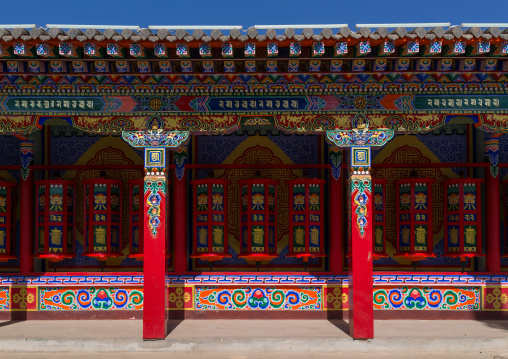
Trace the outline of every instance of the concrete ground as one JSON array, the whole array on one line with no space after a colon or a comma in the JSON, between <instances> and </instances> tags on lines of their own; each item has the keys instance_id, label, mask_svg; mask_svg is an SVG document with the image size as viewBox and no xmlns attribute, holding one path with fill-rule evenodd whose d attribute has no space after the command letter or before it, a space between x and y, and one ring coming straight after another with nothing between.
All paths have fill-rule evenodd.
<instances>
[{"instance_id":1,"label":"concrete ground","mask_svg":"<svg viewBox=\"0 0 508 359\"><path fill-rule=\"evenodd\" d=\"M408 359L408 353L396 354L391 353L387 354L374 353L344 354L318 353L311 354L279 353L247 354L216 352L218 353L165 353L161 352L143 353L112 353L83 352L79 353L2 353L2 359L88 359L92 358L97 359L189 359ZM503 356L491 354L469 353L427 353L419 355L411 354L410 359L508 359L508 356Z\"/></svg>"},{"instance_id":2,"label":"concrete ground","mask_svg":"<svg viewBox=\"0 0 508 359\"><path fill-rule=\"evenodd\" d=\"M375 339L367 341L353 341L347 334L348 324L341 320L200 320L170 321L168 325L170 332L165 341L142 341L142 320L36 321L22 322L0 321L0 358L68 358L82 358L93 357L98 359L121 358L185 358L225 358L234 359L267 358L352 358L379 359L390 358L397 359L407 358L409 353L414 358L485 358L508 359L508 321L443 321L401 320L375 321Z\"/></svg>"}]
</instances>

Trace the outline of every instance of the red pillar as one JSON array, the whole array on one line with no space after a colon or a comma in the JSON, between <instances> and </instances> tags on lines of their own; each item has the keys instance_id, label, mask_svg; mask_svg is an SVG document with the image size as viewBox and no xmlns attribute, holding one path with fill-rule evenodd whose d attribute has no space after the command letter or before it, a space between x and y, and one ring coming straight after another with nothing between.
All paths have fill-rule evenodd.
<instances>
[{"instance_id":1,"label":"red pillar","mask_svg":"<svg viewBox=\"0 0 508 359\"><path fill-rule=\"evenodd\" d=\"M373 210L372 185L370 173L367 171L353 172L349 180L352 235L351 246L351 260L348 273L349 299L350 304L349 311L349 323L350 335L355 339L366 339L373 338L374 334L373 305L373 272L372 249L372 236Z\"/></svg>"},{"instance_id":2,"label":"red pillar","mask_svg":"<svg viewBox=\"0 0 508 359\"><path fill-rule=\"evenodd\" d=\"M486 192L486 198L485 200L486 206L486 270L495 274L500 274L501 270L500 223L500 187L498 161L499 157L499 140L496 138L486 140L484 146L485 154L490 163L489 171L487 169L485 186Z\"/></svg>"},{"instance_id":3,"label":"red pillar","mask_svg":"<svg viewBox=\"0 0 508 359\"><path fill-rule=\"evenodd\" d=\"M174 222L174 251L173 255L174 271L175 275L183 275L187 270L187 194L187 172L184 167L184 166L187 161L187 147L183 147L174 152L176 168L174 182L174 205L173 214Z\"/></svg>"},{"instance_id":4,"label":"red pillar","mask_svg":"<svg viewBox=\"0 0 508 359\"><path fill-rule=\"evenodd\" d=\"M165 176L145 176L144 183L144 289L143 328L143 339L164 339L167 334L167 307L166 272L166 260L168 248L168 239L166 235L167 218L166 207L167 203L166 196L168 184Z\"/></svg>"},{"instance_id":5,"label":"red pillar","mask_svg":"<svg viewBox=\"0 0 508 359\"><path fill-rule=\"evenodd\" d=\"M343 229L343 190L342 186L343 180L341 169L342 161L342 151L338 148L334 146L329 146L329 161L332 166L329 178L329 198L331 199L329 207L329 224L330 242L328 255L329 261L329 271L333 274L337 274L343 271L343 249L342 245Z\"/></svg>"},{"instance_id":6,"label":"red pillar","mask_svg":"<svg viewBox=\"0 0 508 359\"><path fill-rule=\"evenodd\" d=\"M34 224L33 179L33 171L31 171L29 167L32 163L34 156L34 146L32 141L23 141L21 144L21 163L22 167L21 172L20 199L20 271L21 275L28 275L33 272L34 268L33 252L34 240Z\"/></svg>"}]
</instances>

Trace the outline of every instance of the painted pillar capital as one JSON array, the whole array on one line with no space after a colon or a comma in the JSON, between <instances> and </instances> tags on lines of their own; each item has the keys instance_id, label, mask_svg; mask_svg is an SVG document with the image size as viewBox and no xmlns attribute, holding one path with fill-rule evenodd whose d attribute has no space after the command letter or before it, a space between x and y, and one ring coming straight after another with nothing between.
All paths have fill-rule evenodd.
<instances>
[{"instance_id":1,"label":"painted pillar capital","mask_svg":"<svg viewBox=\"0 0 508 359\"><path fill-rule=\"evenodd\" d=\"M340 147L354 147L358 146L373 147L383 146L394 137L394 129L385 129L385 128L369 130L369 122L367 118L364 114L357 114L351 121L351 130L330 130L326 132L326 140L331 144Z\"/></svg>"},{"instance_id":2,"label":"painted pillar capital","mask_svg":"<svg viewBox=\"0 0 508 359\"><path fill-rule=\"evenodd\" d=\"M133 147L143 148L150 147L155 147L176 148L187 143L190 137L189 132L187 131L164 131L161 129L150 129L143 131L122 131L122 138Z\"/></svg>"},{"instance_id":3,"label":"painted pillar capital","mask_svg":"<svg viewBox=\"0 0 508 359\"><path fill-rule=\"evenodd\" d=\"M175 175L179 182L180 181L182 180L185 174L185 165L187 164L188 160L188 146L186 145L182 145L184 146L181 146L173 152L175 167Z\"/></svg>"},{"instance_id":4,"label":"painted pillar capital","mask_svg":"<svg viewBox=\"0 0 508 359\"><path fill-rule=\"evenodd\" d=\"M34 142L32 141L26 140L21 142L20 146L21 156L21 174L22 180L27 180L30 173L30 165L33 164L34 156Z\"/></svg>"},{"instance_id":5,"label":"painted pillar capital","mask_svg":"<svg viewBox=\"0 0 508 359\"><path fill-rule=\"evenodd\" d=\"M499 173L499 139L496 137L488 136L486 133L486 137L484 143L484 152L485 156L490 164L490 172L493 178L497 178Z\"/></svg>"},{"instance_id":6,"label":"painted pillar capital","mask_svg":"<svg viewBox=\"0 0 508 359\"><path fill-rule=\"evenodd\" d=\"M186 151L185 146L188 142L191 134L187 131L163 131L163 121L157 116L152 116L147 123L147 129L142 131L122 131L122 138L134 148L145 148L145 173L148 175L162 175L166 176L166 149L172 150L178 152ZM183 171L183 163L180 170ZM175 153L175 158L178 156Z\"/></svg>"},{"instance_id":7,"label":"painted pillar capital","mask_svg":"<svg viewBox=\"0 0 508 359\"><path fill-rule=\"evenodd\" d=\"M342 150L338 147L330 144L329 149L329 153L328 153L330 165L331 165L331 175L334 180L337 181L341 178L341 173L342 175L341 169L343 158Z\"/></svg>"}]
</instances>

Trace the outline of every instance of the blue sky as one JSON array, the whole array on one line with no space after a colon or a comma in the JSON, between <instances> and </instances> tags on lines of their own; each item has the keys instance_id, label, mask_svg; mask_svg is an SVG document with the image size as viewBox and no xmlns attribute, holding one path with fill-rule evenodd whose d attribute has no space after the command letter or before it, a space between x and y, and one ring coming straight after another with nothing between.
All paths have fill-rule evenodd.
<instances>
[{"instance_id":1,"label":"blue sky","mask_svg":"<svg viewBox=\"0 0 508 359\"><path fill-rule=\"evenodd\" d=\"M245 29L253 25L278 24L335 24L348 23L353 30L356 23L364 23L451 22L453 26L465 22L508 22L508 0L419 0L295 0L291 1L273 0L207 0L125 0L121 1L103 0L0 0L0 23L5 24L33 23L43 27L47 24L68 24L137 25L144 27L151 25L242 25Z\"/></svg>"}]
</instances>

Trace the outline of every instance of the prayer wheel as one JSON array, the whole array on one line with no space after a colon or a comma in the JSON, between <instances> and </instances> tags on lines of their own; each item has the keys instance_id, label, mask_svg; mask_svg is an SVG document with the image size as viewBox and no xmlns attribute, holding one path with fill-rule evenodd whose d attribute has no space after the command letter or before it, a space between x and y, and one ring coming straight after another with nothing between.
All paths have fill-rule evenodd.
<instances>
[{"instance_id":1,"label":"prayer wheel","mask_svg":"<svg viewBox=\"0 0 508 359\"><path fill-rule=\"evenodd\" d=\"M144 245L144 233L143 222L144 218L143 214L144 206L143 202L144 192L144 179L134 179L129 181L129 197L128 201L129 205L129 232L130 258L143 259Z\"/></svg>"},{"instance_id":2,"label":"prayer wheel","mask_svg":"<svg viewBox=\"0 0 508 359\"><path fill-rule=\"evenodd\" d=\"M435 181L430 178L413 178L401 179L396 182L397 190L397 251L394 257L403 257L414 262L430 257L436 257L433 253L433 223L432 200L432 186Z\"/></svg>"},{"instance_id":3,"label":"prayer wheel","mask_svg":"<svg viewBox=\"0 0 508 359\"><path fill-rule=\"evenodd\" d=\"M229 181L222 179L206 178L206 179L192 181L193 191L193 253L190 258L197 258L211 262L220 260L224 257L231 257L228 254L228 215L227 208L228 198L227 194Z\"/></svg>"},{"instance_id":4,"label":"prayer wheel","mask_svg":"<svg viewBox=\"0 0 508 359\"><path fill-rule=\"evenodd\" d=\"M452 257L460 257L463 262L469 257L482 256L481 233L481 184L485 181L482 179L463 178L459 179L444 181L445 205L445 255Z\"/></svg>"},{"instance_id":5,"label":"prayer wheel","mask_svg":"<svg viewBox=\"0 0 508 359\"><path fill-rule=\"evenodd\" d=\"M35 182L36 189L37 215L36 227L37 233L37 252L36 257L40 258L47 259L53 262L58 262L66 258L70 258L74 256L75 223L75 183L70 181L66 181L59 179L53 179L51 180L43 180Z\"/></svg>"},{"instance_id":6,"label":"prayer wheel","mask_svg":"<svg viewBox=\"0 0 508 359\"><path fill-rule=\"evenodd\" d=\"M306 263L311 257L326 257L323 247L324 235L324 192L325 180L304 178L288 181L289 191L289 222L290 226L289 241L289 257L303 258Z\"/></svg>"},{"instance_id":7,"label":"prayer wheel","mask_svg":"<svg viewBox=\"0 0 508 359\"><path fill-rule=\"evenodd\" d=\"M16 184L10 182L0 181L0 261L6 261L10 259L16 259L15 250L15 216L14 214L16 205L15 204L15 191Z\"/></svg>"},{"instance_id":8,"label":"prayer wheel","mask_svg":"<svg viewBox=\"0 0 508 359\"><path fill-rule=\"evenodd\" d=\"M114 257L121 256L121 229L122 224L121 201L122 185L119 180L109 179L102 176L98 179L90 179L83 181L85 198L84 205L84 227L85 249L85 255L92 257L96 257L99 261L106 261L107 257Z\"/></svg>"},{"instance_id":9,"label":"prayer wheel","mask_svg":"<svg viewBox=\"0 0 508 359\"><path fill-rule=\"evenodd\" d=\"M241 253L239 257L258 262L271 259L277 256L277 245L276 241L277 231L277 207L276 203L277 197L277 187L278 181L269 179L264 179L257 178L239 181L242 202L241 209Z\"/></svg>"}]
</instances>

